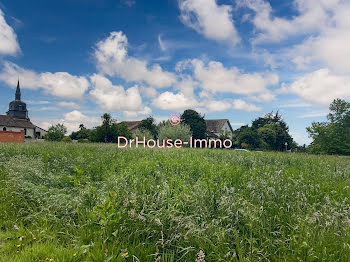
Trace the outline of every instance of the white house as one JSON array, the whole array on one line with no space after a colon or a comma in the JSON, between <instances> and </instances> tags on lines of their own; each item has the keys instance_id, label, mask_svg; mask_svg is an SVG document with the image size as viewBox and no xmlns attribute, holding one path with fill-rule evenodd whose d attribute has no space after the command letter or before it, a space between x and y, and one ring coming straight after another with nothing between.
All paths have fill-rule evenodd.
<instances>
[{"instance_id":1,"label":"white house","mask_svg":"<svg viewBox=\"0 0 350 262\"><path fill-rule=\"evenodd\" d=\"M220 136L222 134L227 134L232 139L233 131L232 127L228 119L212 119L210 120L204 120L206 121L207 131L206 133L207 137L211 138L215 138Z\"/></svg>"}]
</instances>

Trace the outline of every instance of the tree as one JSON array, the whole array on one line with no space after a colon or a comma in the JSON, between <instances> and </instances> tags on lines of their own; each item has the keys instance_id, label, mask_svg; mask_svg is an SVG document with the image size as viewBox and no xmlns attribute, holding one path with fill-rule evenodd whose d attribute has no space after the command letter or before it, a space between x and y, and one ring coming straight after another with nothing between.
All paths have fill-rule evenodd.
<instances>
[{"instance_id":1,"label":"tree","mask_svg":"<svg viewBox=\"0 0 350 262\"><path fill-rule=\"evenodd\" d=\"M237 137L238 146L243 148L242 144L246 144L248 149L255 149L260 147L260 138L258 134L257 130L251 127L245 126L245 128L242 128L238 136Z\"/></svg>"},{"instance_id":2,"label":"tree","mask_svg":"<svg viewBox=\"0 0 350 262\"><path fill-rule=\"evenodd\" d=\"M181 121L185 124L187 124L190 128L194 139L202 139L206 138L206 123L204 119L204 116L202 116L197 112L194 110L188 109L184 111L184 112L181 116Z\"/></svg>"},{"instance_id":3,"label":"tree","mask_svg":"<svg viewBox=\"0 0 350 262\"><path fill-rule=\"evenodd\" d=\"M67 128L62 124L56 124L58 125L53 125L49 128L47 133L46 136L45 136L48 141L61 141L63 137L64 137L67 132Z\"/></svg>"},{"instance_id":4,"label":"tree","mask_svg":"<svg viewBox=\"0 0 350 262\"><path fill-rule=\"evenodd\" d=\"M335 99L331 104L329 108L330 112L327 117L329 122L313 122L311 126L306 129L309 135L313 140L309 148L309 152L313 153L324 154L335 154L350 155L350 104L344 100L339 99Z\"/></svg>"},{"instance_id":5,"label":"tree","mask_svg":"<svg viewBox=\"0 0 350 262\"><path fill-rule=\"evenodd\" d=\"M116 125L117 129L117 136L122 136L128 139L129 139L133 136L132 135L130 131L125 123L119 123Z\"/></svg>"},{"instance_id":6,"label":"tree","mask_svg":"<svg viewBox=\"0 0 350 262\"><path fill-rule=\"evenodd\" d=\"M151 116L150 116L145 119L142 120L138 126L138 129L143 130L147 130L152 134L153 138L156 138L157 136L157 125L155 123L155 119Z\"/></svg>"},{"instance_id":7,"label":"tree","mask_svg":"<svg viewBox=\"0 0 350 262\"><path fill-rule=\"evenodd\" d=\"M262 146L265 146L266 149L271 149L281 151L285 150L285 143L287 142L290 148L295 148L296 144L293 139L289 133L289 129L286 123L278 112L275 114L272 112L256 119L252 123L252 128L258 131L259 129L264 128L260 133L258 132L259 136L262 138ZM268 138L267 139L268 133L273 136L272 133L275 133L276 139L275 137L275 142L271 143L272 137ZM264 139L260 136L264 134ZM269 129L269 131L266 130Z\"/></svg>"},{"instance_id":8,"label":"tree","mask_svg":"<svg viewBox=\"0 0 350 262\"><path fill-rule=\"evenodd\" d=\"M190 137L193 135L189 126L183 123L181 123L178 125L173 126L168 122L159 125L159 134L158 139L162 141L163 140L171 139L174 141L179 138L182 142L190 142Z\"/></svg>"},{"instance_id":9,"label":"tree","mask_svg":"<svg viewBox=\"0 0 350 262\"><path fill-rule=\"evenodd\" d=\"M79 126L79 130L76 132L72 132L70 136L71 139L75 140L84 139L88 139L90 135L90 130L86 128L83 124L80 124Z\"/></svg>"},{"instance_id":10,"label":"tree","mask_svg":"<svg viewBox=\"0 0 350 262\"><path fill-rule=\"evenodd\" d=\"M274 129L269 125L274 125L272 124L268 124L258 129L258 133L261 140L261 147L264 149L271 150L275 150L276 140L277 135Z\"/></svg>"},{"instance_id":11,"label":"tree","mask_svg":"<svg viewBox=\"0 0 350 262\"><path fill-rule=\"evenodd\" d=\"M103 121L102 125L103 125L105 133L103 134L105 135L104 138L104 142L107 143L108 141L108 130L111 124L111 119L112 119L110 114L108 113L104 113L101 117L101 118Z\"/></svg>"}]
</instances>

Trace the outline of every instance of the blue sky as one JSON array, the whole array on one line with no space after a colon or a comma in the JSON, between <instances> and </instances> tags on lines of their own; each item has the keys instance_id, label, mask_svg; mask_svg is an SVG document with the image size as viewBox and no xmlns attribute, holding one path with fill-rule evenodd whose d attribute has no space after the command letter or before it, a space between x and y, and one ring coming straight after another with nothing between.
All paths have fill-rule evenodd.
<instances>
[{"instance_id":1,"label":"blue sky","mask_svg":"<svg viewBox=\"0 0 350 262\"><path fill-rule=\"evenodd\" d=\"M341 0L293 0L289 1L265 0L148 0L104 0L36 1L0 0L0 113L5 115L9 102L13 100L17 79L20 79L23 100L27 103L32 122L45 128L56 123L64 123L70 131L77 129L80 123L92 127L100 123L100 115L107 111L120 121L141 119L151 114L158 120L165 119L174 113L179 113L188 108L196 109L208 118L228 118L235 129L266 113L279 110L287 123L295 140L301 144L310 142L305 129L312 121L325 121L329 103L335 98L350 99L350 87L350 4Z\"/></svg>"}]
</instances>

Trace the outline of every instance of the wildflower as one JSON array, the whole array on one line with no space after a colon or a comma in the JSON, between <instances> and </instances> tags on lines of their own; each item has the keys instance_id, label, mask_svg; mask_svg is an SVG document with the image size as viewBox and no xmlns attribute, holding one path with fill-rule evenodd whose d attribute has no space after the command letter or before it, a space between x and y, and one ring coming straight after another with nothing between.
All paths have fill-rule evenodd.
<instances>
[{"instance_id":1,"label":"wildflower","mask_svg":"<svg viewBox=\"0 0 350 262\"><path fill-rule=\"evenodd\" d=\"M126 253L122 253L122 256L125 258L129 257L128 256L128 252L124 252Z\"/></svg>"},{"instance_id":2,"label":"wildflower","mask_svg":"<svg viewBox=\"0 0 350 262\"><path fill-rule=\"evenodd\" d=\"M196 262L205 262L205 254L203 250L200 250L197 254Z\"/></svg>"},{"instance_id":3,"label":"wildflower","mask_svg":"<svg viewBox=\"0 0 350 262\"><path fill-rule=\"evenodd\" d=\"M132 209L128 211L129 216L134 217L135 215L135 209Z\"/></svg>"},{"instance_id":4,"label":"wildflower","mask_svg":"<svg viewBox=\"0 0 350 262\"><path fill-rule=\"evenodd\" d=\"M74 258L77 254L75 253L73 254Z\"/></svg>"},{"instance_id":5,"label":"wildflower","mask_svg":"<svg viewBox=\"0 0 350 262\"><path fill-rule=\"evenodd\" d=\"M17 245L18 249L21 245L19 244Z\"/></svg>"},{"instance_id":6,"label":"wildflower","mask_svg":"<svg viewBox=\"0 0 350 262\"><path fill-rule=\"evenodd\" d=\"M45 260L49 260L48 256L47 258L46 256Z\"/></svg>"},{"instance_id":7,"label":"wildflower","mask_svg":"<svg viewBox=\"0 0 350 262\"><path fill-rule=\"evenodd\" d=\"M129 202L128 198L125 198L123 202L124 207L127 207L129 203Z\"/></svg>"},{"instance_id":8,"label":"wildflower","mask_svg":"<svg viewBox=\"0 0 350 262\"><path fill-rule=\"evenodd\" d=\"M49 260L50 262L54 261L52 258Z\"/></svg>"},{"instance_id":9,"label":"wildflower","mask_svg":"<svg viewBox=\"0 0 350 262\"><path fill-rule=\"evenodd\" d=\"M35 241L36 239L34 236L33 240Z\"/></svg>"},{"instance_id":10,"label":"wildflower","mask_svg":"<svg viewBox=\"0 0 350 262\"><path fill-rule=\"evenodd\" d=\"M162 224L159 218L157 218L154 220L157 225L161 226Z\"/></svg>"}]
</instances>

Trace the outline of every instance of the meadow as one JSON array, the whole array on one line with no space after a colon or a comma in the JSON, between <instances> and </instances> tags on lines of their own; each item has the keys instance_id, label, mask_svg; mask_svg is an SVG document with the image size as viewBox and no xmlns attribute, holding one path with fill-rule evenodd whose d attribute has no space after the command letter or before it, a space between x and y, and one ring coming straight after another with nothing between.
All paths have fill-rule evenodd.
<instances>
[{"instance_id":1,"label":"meadow","mask_svg":"<svg viewBox=\"0 0 350 262\"><path fill-rule=\"evenodd\" d=\"M301 154L242 152L232 150L186 149L117 149L116 144L72 144L48 143L0 144L0 261L199 261L350 261L350 158Z\"/></svg>"}]
</instances>

